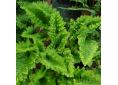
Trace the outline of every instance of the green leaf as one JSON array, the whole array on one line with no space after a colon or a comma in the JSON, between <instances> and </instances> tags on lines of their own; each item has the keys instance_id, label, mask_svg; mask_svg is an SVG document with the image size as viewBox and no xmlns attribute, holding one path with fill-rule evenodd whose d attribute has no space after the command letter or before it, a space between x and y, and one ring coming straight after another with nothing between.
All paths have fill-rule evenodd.
<instances>
[{"instance_id":1,"label":"green leaf","mask_svg":"<svg viewBox=\"0 0 118 85\"><path fill-rule=\"evenodd\" d=\"M68 58L65 58L61 56L53 49L46 49L46 52L44 53L40 53L40 54L39 58L41 63L46 66L47 69L51 69L57 72L63 74L61 75L66 75L68 77L73 77L74 67L73 68L72 58L66 57Z\"/></svg>"},{"instance_id":2,"label":"green leaf","mask_svg":"<svg viewBox=\"0 0 118 85\"><path fill-rule=\"evenodd\" d=\"M98 48L98 43L97 42L92 40L88 41L86 40L85 42L79 43L80 45L79 50L80 48L79 54L80 52L80 57L82 61L85 66L89 64L91 61L92 63L93 56L94 58ZM78 39L81 41L79 38Z\"/></svg>"}]
</instances>

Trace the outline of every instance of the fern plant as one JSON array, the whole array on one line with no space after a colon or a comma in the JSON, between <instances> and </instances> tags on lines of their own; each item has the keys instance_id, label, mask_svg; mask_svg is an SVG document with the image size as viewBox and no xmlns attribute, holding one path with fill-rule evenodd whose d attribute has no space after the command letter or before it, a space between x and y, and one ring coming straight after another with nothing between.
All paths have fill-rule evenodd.
<instances>
[{"instance_id":1,"label":"fern plant","mask_svg":"<svg viewBox=\"0 0 118 85\"><path fill-rule=\"evenodd\" d=\"M66 22L64 22L58 11L50 6L45 2L21 2L21 1L16 3L19 5L18 10L16 22L16 33L17 31L16 40L16 84L19 85L80 85L78 84L84 85L88 84L89 85L99 85L100 83L100 73L98 68L93 69L91 63L93 63L99 55L98 54L99 49L100 45L99 41L100 35L98 29L99 31L100 22L100 18L98 17L87 16L83 16L79 18L75 21L73 19L69 24L69 28L65 27ZM76 68L75 64L81 62L84 64L83 68L80 68L80 64ZM86 66L90 66L88 67L92 69L87 69ZM93 75L95 76L90 76Z\"/></svg>"},{"instance_id":2,"label":"fern plant","mask_svg":"<svg viewBox=\"0 0 118 85\"><path fill-rule=\"evenodd\" d=\"M70 44L70 46L75 54L79 54L77 55L81 58L81 62L82 61L84 65L89 65L92 60L93 57L97 56L97 52L100 45L99 41L100 39L100 34L98 30L101 30L99 29L100 23L100 18L98 17L93 17L95 18L88 16L82 16L76 20L76 22L72 20L71 19L70 28L69 30L71 34L70 38L69 42L70 41L69 43L73 44L71 46ZM74 48L77 47L75 48L77 49L73 49L73 45L75 46Z\"/></svg>"}]
</instances>

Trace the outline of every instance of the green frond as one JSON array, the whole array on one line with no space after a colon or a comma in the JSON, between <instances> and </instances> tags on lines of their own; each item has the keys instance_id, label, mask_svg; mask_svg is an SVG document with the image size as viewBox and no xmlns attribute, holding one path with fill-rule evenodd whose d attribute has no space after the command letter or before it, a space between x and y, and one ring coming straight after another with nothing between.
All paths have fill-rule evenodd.
<instances>
[{"instance_id":1,"label":"green frond","mask_svg":"<svg viewBox=\"0 0 118 85\"><path fill-rule=\"evenodd\" d=\"M47 69L50 69L55 71L59 73L60 74L64 75L68 77L73 77L74 68L73 65L72 58L69 57L65 58L61 56L53 49L46 49L46 52L44 53L40 53L40 54L39 58L41 63L46 66Z\"/></svg>"}]
</instances>

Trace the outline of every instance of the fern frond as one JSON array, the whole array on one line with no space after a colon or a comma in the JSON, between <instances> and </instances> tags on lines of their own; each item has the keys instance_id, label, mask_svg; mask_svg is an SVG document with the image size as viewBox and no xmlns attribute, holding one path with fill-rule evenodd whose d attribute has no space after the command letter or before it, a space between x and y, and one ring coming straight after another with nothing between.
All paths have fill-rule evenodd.
<instances>
[{"instance_id":1,"label":"fern frond","mask_svg":"<svg viewBox=\"0 0 118 85\"><path fill-rule=\"evenodd\" d=\"M73 74L74 70L73 72L74 68L72 63L70 62L72 62L71 59L73 58L65 58L61 56L53 49L46 49L46 52L44 53L40 53L40 54L39 58L41 63L46 66L47 69L51 69L57 72L63 74L61 75L65 75L69 77L73 77Z\"/></svg>"}]
</instances>

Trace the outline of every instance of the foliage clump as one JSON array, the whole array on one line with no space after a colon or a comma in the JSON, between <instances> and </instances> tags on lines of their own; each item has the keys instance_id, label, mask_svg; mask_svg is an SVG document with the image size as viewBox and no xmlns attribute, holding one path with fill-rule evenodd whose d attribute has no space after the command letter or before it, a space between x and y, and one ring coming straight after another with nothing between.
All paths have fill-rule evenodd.
<instances>
[{"instance_id":1,"label":"foliage clump","mask_svg":"<svg viewBox=\"0 0 118 85\"><path fill-rule=\"evenodd\" d=\"M100 85L100 28L99 30L100 22L100 17L84 16L82 16L76 20L77 21L72 20L69 22L68 27L64 26L67 24L63 20L59 13L56 9L54 9L45 2L17 2L18 7L17 8L16 33L16 44L16 84L19 85ZM96 64L96 67L92 66Z\"/></svg>"}]
</instances>

